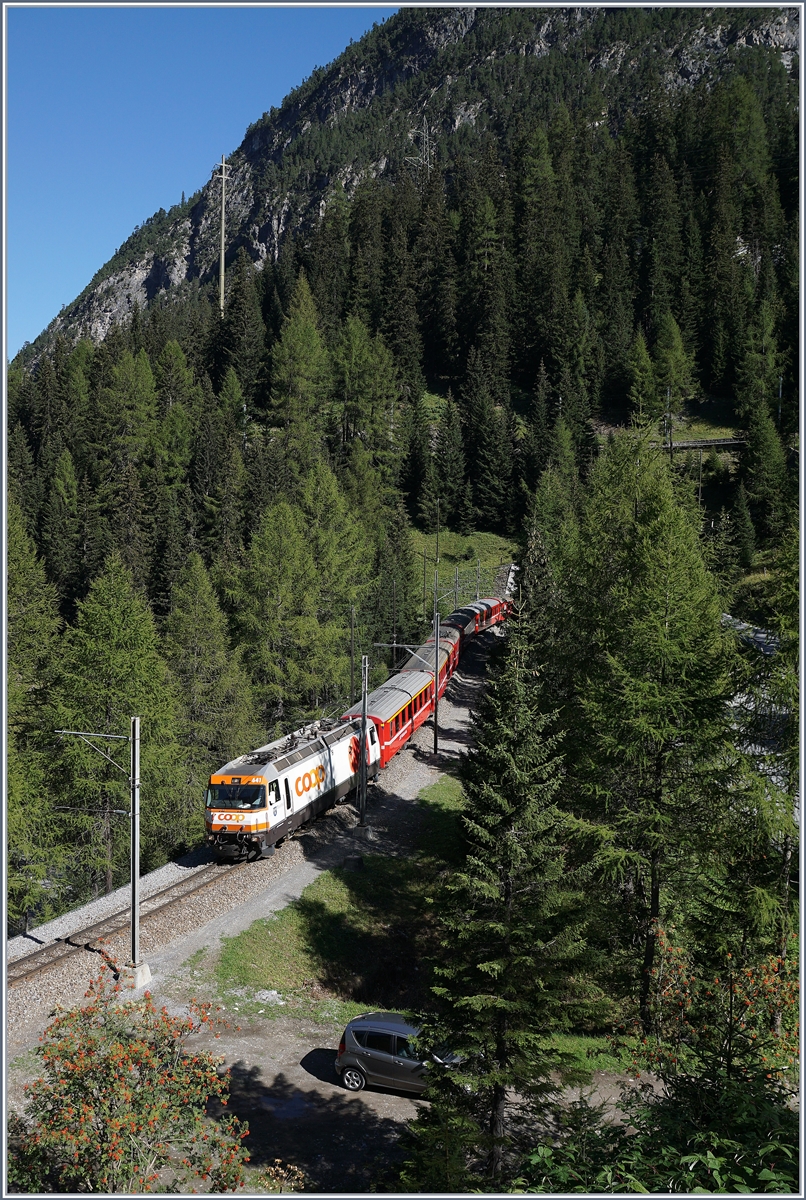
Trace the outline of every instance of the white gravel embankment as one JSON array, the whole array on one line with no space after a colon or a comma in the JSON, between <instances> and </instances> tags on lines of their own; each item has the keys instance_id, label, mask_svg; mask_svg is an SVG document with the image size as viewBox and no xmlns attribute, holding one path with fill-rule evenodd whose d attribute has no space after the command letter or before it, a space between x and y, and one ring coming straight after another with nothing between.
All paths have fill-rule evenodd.
<instances>
[{"instance_id":1,"label":"white gravel embankment","mask_svg":"<svg viewBox=\"0 0 806 1200\"><path fill-rule=\"evenodd\" d=\"M222 936L231 936L296 898L321 870L341 863L347 854L359 852L404 855L411 851L419 821L416 799L423 788L436 781L467 746L471 711L482 685L486 645L495 634L489 633L471 647L440 704L440 750L438 760L433 756L433 729L429 721L379 775L378 786L369 790L367 829L358 828L358 815L352 804L340 805L278 848L274 856L234 870L222 869L222 878L141 925L141 958L148 962L154 979L149 989L158 997L164 980L199 948L217 946ZM49 970L22 982L7 991L8 1052L11 1058L35 1044L55 1005L69 1006L81 1001L90 981L102 968L102 956L95 951L82 951ZM80 909L8 943L9 961L31 952L40 944L66 937L114 913L127 910L129 888L123 888ZM211 859L203 849L142 878L141 891L143 899L203 869ZM108 940L103 949L122 964L129 957L128 932Z\"/></svg>"}]
</instances>

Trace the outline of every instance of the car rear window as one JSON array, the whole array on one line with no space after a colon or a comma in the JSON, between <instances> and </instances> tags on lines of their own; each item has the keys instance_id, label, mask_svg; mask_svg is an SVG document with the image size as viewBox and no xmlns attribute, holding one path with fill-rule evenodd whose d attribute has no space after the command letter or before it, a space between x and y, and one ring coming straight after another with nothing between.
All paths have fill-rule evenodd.
<instances>
[{"instance_id":1,"label":"car rear window","mask_svg":"<svg viewBox=\"0 0 806 1200\"><path fill-rule=\"evenodd\" d=\"M365 1048L386 1053L391 1055L393 1052L393 1035L369 1030L366 1034Z\"/></svg>"}]
</instances>

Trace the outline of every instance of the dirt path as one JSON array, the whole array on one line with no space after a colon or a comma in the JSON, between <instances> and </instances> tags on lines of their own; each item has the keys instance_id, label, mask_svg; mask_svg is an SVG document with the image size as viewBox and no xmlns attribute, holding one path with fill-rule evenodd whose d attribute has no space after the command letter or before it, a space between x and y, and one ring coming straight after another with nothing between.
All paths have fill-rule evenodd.
<instances>
[{"instance_id":1,"label":"dirt path","mask_svg":"<svg viewBox=\"0 0 806 1200\"><path fill-rule=\"evenodd\" d=\"M227 1111L249 1120L251 1167L266 1167L279 1157L305 1171L308 1192L351 1193L367 1191L380 1166L394 1158L401 1125L415 1114L417 1102L402 1093L368 1088L356 1096L342 1090L332 1065L343 1025L272 1014L240 1020L240 1029L228 1029L209 1047L223 1056L231 1074L232 1096ZM427 723L382 773L368 797L368 829L359 829L355 808L344 804L297 836L304 857L262 891L173 943L148 955L153 979L148 987L158 1004L179 1013L191 995L215 1000L214 968L222 938L235 935L296 899L321 871L342 864L346 855L360 853L407 856L415 845L421 818L416 797L451 768L470 741L471 711L482 689L487 651L497 635L491 631L474 640L440 703L440 753L433 756L433 728ZM16 1107L23 1103L22 1084L37 1073L38 1060L30 1051L48 1020L44 1017L28 1022L10 1039L16 1059L9 1068L9 1102Z\"/></svg>"}]
</instances>

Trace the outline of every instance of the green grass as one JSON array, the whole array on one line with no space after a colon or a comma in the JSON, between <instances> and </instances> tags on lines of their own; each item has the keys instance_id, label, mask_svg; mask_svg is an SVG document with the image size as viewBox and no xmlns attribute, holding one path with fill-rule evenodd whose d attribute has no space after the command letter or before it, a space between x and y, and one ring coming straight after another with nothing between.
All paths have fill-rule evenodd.
<instances>
[{"instance_id":1,"label":"green grass","mask_svg":"<svg viewBox=\"0 0 806 1200\"><path fill-rule=\"evenodd\" d=\"M425 810L424 826L420 838L421 853L454 867L461 864L463 856L460 819L463 803L462 789L459 780L451 776L446 776L420 792L418 800Z\"/></svg>"},{"instance_id":2,"label":"green grass","mask_svg":"<svg viewBox=\"0 0 806 1200\"><path fill-rule=\"evenodd\" d=\"M441 528L439 537L440 569L440 581L449 586L453 579L454 568L458 565L461 573L476 569L477 559L483 569L492 569L513 561L518 549L514 541L490 532L475 532L465 535ZM413 534L414 549L421 559L423 551L426 551L431 569L430 582L433 586L433 562L436 550L436 534L414 529Z\"/></svg>"},{"instance_id":3,"label":"green grass","mask_svg":"<svg viewBox=\"0 0 806 1200\"><path fill-rule=\"evenodd\" d=\"M568 1034L554 1034L550 1040L553 1047L568 1057L570 1066L575 1073L583 1076L593 1072L602 1071L621 1074L631 1063L625 1056L616 1056L604 1036Z\"/></svg>"},{"instance_id":4,"label":"green grass","mask_svg":"<svg viewBox=\"0 0 806 1200\"><path fill-rule=\"evenodd\" d=\"M407 1007L421 998L420 972L416 969L417 945L425 913L426 876L418 863L376 856L364 856L365 870L351 873L340 869L324 872L304 891L299 899L274 916L258 921L238 936L226 940L215 972L222 997L240 1013L264 1011L265 1016L298 1014L322 1020L345 1020L372 1007ZM255 992L276 989L286 1003L281 1006L256 1000Z\"/></svg>"}]
</instances>

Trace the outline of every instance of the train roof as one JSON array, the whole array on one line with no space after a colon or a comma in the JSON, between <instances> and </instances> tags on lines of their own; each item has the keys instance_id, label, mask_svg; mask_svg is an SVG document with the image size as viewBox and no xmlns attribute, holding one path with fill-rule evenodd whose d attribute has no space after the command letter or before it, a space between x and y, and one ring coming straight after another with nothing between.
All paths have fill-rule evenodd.
<instances>
[{"instance_id":1,"label":"train roof","mask_svg":"<svg viewBox=\"0 0 806 1200\"><path fill-rule=\"evenodd\" d=\"M418 694L426 687L433 683L433 673L412 671L406 671L404 675L396 674L367 696L367 715L383 722L390 720ZM361 717L361 702L344 713L345 718Z\"/></svg>"},{"instance_id":2,"label":"train roof","mask_svg":"<svg viewBox=\"0 0 806 1200\"><path fill-rule=\"evenodd\" d=\"M329 718L311 723L301 729L238 757L220 768L214 775L231 774L239 770L267 774L259 768L273 767L278 773L297 762L310 756L317 746L334 744L346 735L347 731L342 720Z\"/></svg>"}]
</instances>

